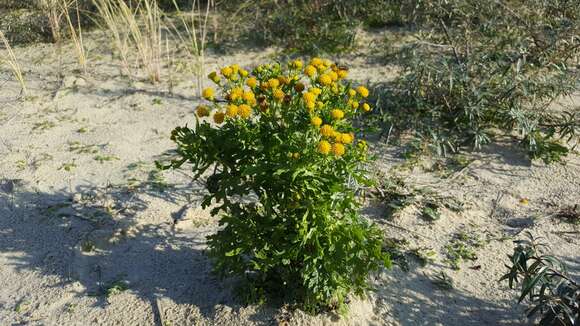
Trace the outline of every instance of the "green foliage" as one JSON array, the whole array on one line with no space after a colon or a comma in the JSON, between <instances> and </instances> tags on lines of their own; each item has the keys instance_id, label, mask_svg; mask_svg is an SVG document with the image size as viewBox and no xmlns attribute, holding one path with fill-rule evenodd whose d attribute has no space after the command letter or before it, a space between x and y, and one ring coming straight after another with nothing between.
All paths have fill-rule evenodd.
<instances>
[{"instance_id":1,"label":"green foliage","mask_svg":"<svg viewBox=\"0 0 580 326\"><path fill-rule=\"evenodd\" d=\"M262 300L265 295L293 300L308 311L313 312L328 308L344 311L346 298L350 294L362 295L368 288L367 278L369 274L391 264L389 255L382 250L382 232L359 216L359 205L354 192L358 184L370 184L365 174L366 142L354 139L353 119L361 114L352 107L353 102L362 102L369 92L363 86L353 90L341 80L346 74L328 60L313 58L302 75L302 62L298 60L289 64L287 69L278 64L261 65L250 73L236 65L221 68L221 76L214 72L208 76L220 87L223 97L210 88L203 91L203 95L211 104L198 106L195 128L177 127L170 138L177 143L177 158L163 168L178 168L187 163L191 164L195 176L209 175L206 182L207 193L202 204L204 208L213 205L212 215L220 215L220 230L209 238L209 253L214 258L216 272L223 276L243 276L249 283L243 291L247 299ZM212 114L213 122L207 120Z\"/></svg>"},{"instance_id":2,"label":"green foliage","mask_svg":"<svg viewBox=\"0 0 580 326\"><path fill-rule=\"evenodd\" d=\"M532 317L539 313L541 318L538 325L554 325L575 326L580 322L580 285L568 276L565 271L565 267L556 257L544 253L547 246L540 242L527 232L527 239L514 241L516 245L513 255L509 255L511 265L505 265L510 270L500 280L508 280L510 288L514 288L521 280L521 292L517 302L522 302L527 298L532 305L528 312L528 317Z\"/></svg>"},{"instance_id":3,"label":"green foliage","mask_svg":"<svg viewBox=\"0 0 580 326\"><path fill-rule=\"evenodd\" d=\"M483 245L483 243L477 235L460 232L461 233L456 233L445 247L446 254L447 258L446 261L450 264L453 269L458 270L460 269L460 263L465 260L477 260L477 255L475 250Z\"/></svg>"},{"instance_id":4,"label":"green foliage","mask_svg":"<svg viewBox=\"0 0 580 326\"><path fill-rule=\"evenodd\" d=\"M580 124L580 114L577 108L566 108L562 111L553 109L552 104L563 96L571 94L577 87L578 71L573 65L580 53L580 7L567 0L497 1L458 0L454 1L417 1L418 10L414 12L414 19L420 28L416 41L406 45L399 55L403 73L388 92L381 119L388 129L392 126L400 130L411 130L437 153L443 155L467 146L477 149L493 140L497 132L518 137L532 159L541 159L547 163L561 160L570 150L559 141L578 139Z\"/></svg>"}]
</instances>

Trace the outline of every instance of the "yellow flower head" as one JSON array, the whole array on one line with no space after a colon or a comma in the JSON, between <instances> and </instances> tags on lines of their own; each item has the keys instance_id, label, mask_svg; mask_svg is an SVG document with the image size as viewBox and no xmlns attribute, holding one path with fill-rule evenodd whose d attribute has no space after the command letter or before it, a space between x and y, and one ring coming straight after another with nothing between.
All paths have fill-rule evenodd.
<instances>
[{"instance_id":1,"label":"yellow flower head","mask_svg":"<svg viewBox=\"0 0 580 326\"><path fill-rule=\"evenodd\" d=\"M214 83L218 84L220 82L220 78L218 74L216 74L218 73L214 71L212 72L208 75L208 78L214 82Z\"/></svg>"},{"instance_id":2,"label":"yellow flower head","mask_svg":"<svg viewBox=\"0 0 580 326\"><path fill-rule=\"evenodd\" d=\"M233 118L238 114L238 106L233 104L229 104L226 109L226 113L228 117Z\"/></svg>"},{"instance_id":3,"label":"yellow flower head","mask_svg":"<svg viewBox=\"0 0 580 326\"><path fill-rule=\"evenodd\" d=\"M244 91L242 95L242 97L245 101L250 102L252 102L255 98L255 94L251 91Z\"/></svg>"},{"instance_id":4,"label":"yellow flower head","mask_svg":"<svg viewBox=\"0 0 580 326\"><path fill-rule=\"evenodd\" d=\"M231 65L232 72L235 74L237 74L238 73L240 68L238 64L235 64Z\"/></svg>"},{"instance_id":5,"label":"yellow flower head","mask_svg":"<svg viewBox=\"0 0 580 326\"><path fill-rule=\"evenodd\" d=\"M319 117L313 117L311 120L311 124L316 127L320 127L320 126L322 123L322 119Z\"/></svg>"},{"instance_id":6,"label":"yellow flower head","mask_svg":"<svg viewBox=\"0 0 580 326\"><path fill-rule=\"evenodd\" d=\"M369 104L368 103L364 103L362 107L365 112L367 112L371 111L371 108Z\"/></svg>"},{"instance_id":7,"label":"yellow flower head","mask_svg":"<svg viewBox=\"0 0 580 326\"><path fill-rule=\"evenodd\" d=\"M324 105L325 104L321 101L317 101L316 104L316 105L319 109L323 107Z\"/></svg>"},{"instance_id":8,"label":"yellow flower head","mask_svg":"<svg viewBox=\"0 0 580 326\"><path fill-rule=\"evenodd\" d=\"M310 65L315 66L320 66L324 64L323 60L317 57L313 57L310 62Z\"/></svg>"},{"instance_id":9,"label":"yellow flower head","mask_svg":"<svg viewBox=\"0 0 580 326\"><path fill-rule=\"evenodd\" d=\"M334 134L334 130L332 126L330 125L325 124L320 128L320 132L323 136L328 137L332 137Z\"/></svg>"},{"instance_id":10,"label":"yellow flower head","mask_svg":"<svg viewBox=\"0 0 580 326\"><path fill-rule=\"evenodd\" d=\"M213 119L216 124L220 124L223 123L225 115L223 112L216 112L213 117Z\"/></svg>"},{"instance_id":11,"label":"yellow flower head","mask_svg":"<svg viewBox=\"0 0 580 326\"><path fill-rule=\"evenodd\" d=\"M304 70L304 74L311 78L315 75L317 71L315 67L311 65L307 65Z\"/></svg>"},{"instance_id":12,"label":"yellow flower head","mask_svg":"<svg viewBox=\"0 0 580 326\"><path fill-rule=\"evenodd\" d=\"M345 114L344 113L342 110L338 109L334 109L331 111L331 115L333 119L338 120L343 119Z\"/></svg>"},{"instance_id":13,"label":"yellow flower head","mask_svg":"<svg viewBox=\"0 0 580 326\"><path fill-rule=\"evenodd\" d=\"M252 113L252 109L249 105L243 104L239 106L239 114L242 118L246 119L250 117Z\"/></svg>"},{"instance_id":14,"label":"yellow flower head","mask_svg":"<svg viewBox=\"0 0 580 326\"><path fill-rule=\"evenodd\" d=\"M357 89L357 91L361 96L365 98L369 96L369 90L364 86L359 86Z\"/></svg>"},{"instance_id":15,"label":"yellow flower head","mask_svg":"<svg viewBox=\"0 0 580 326\"><path fill-rule=\"evenodd\" d=\"M327 141L323 140L321 140L318 144L317 148L319 152L325 155L329 154L332 148L331 144Z\"/></svg>"},{"instance_id":16,"label":"yellow flower head","mask_svg":"<svg viewBox=\"0 0 580 326\"><path fill-rule=\"evenodd\" d=\"M249 73L248 72L248 71L244 69L240 69L239 74L241 75L239 76L246 77L247 77Z\"/></svg>"},{"instance_id":17,"label":"yellow flower head","mask_svg":"<svg viewBox=\"0 0 580 326\"><path fill-rule=\"evenodd\" d=\"M256 87L258 82L256 78L252 77L250 78L246 81L246 85L252 88L255 88Z\"/></svg>"},{"instance_id":18,"label":"yellow flower head","mask_svg":"<svg viewBox=\"0 0 580 326\"><path fill-rule=\"evenodd\" d=\"M303 97L306 102L315 102L317 97L317 95L313 93L309 92L307 92L303 94Z\"/></svg>"},{"instance_id":19,"label":"yellow flower head","mask_svg":"<svg viewBox=\"0 0 580 326\"><path fill-rule=\"evenodd\" d=\"M339 143L336 143L332 145L332 152L333 152L335 156L339 157L345 154L345 147L343 144Z\"/></svg>"},{"instance_id":20,"label":"yellow flower head","mask_svg":"<svg viewBox=\"0 0 580 326\"><path fill-rule=\"evenodd\" d=\"M233 69L231 67L227 66L225 67L223 67L220 71L223 76L227 78L229 78L233 73Z\"/></svg>"},{"instance_id":21,"label":"yellow flower head","mask_svg":"<svg viewBox=\"0 0 580 326\"><path fill-rule=\"evenodd\" d=\"M353 109L357 109L359 106L359 102L357 101L353 101L352 100L351 105Z\"/></svg>"},{"instance_id":22,"label":"yellow flower head","mask_svg":"<svg viewBox=\"0 0 580 326\"><path fill-rule=\"evenodd\" d=\"M340 69L339 71L338 69L338 75L339 79L343 79L347 77L348 75L348 71L344 69Z\"/></svg>"},{"instance_id":23,"label":"yellow flower head","mask_svg":"<svg viewBox=\"0 0 580 326\"><path fill-rule=\"evenodd\" d=\"M331 70L328 74L332 80L333 81L337 81L338 79L338 74L336 72L332 71Z\"/></svg>"},{"instance_id":24,"label":"yellow flower head","mask_svg":"<svg viewBox=\"0 0 580 326\"><path fill-rule=\"evenodd\" d=\"M318 96L319 95L323 92L322 91L320 88L313 87L315 88L312 88L308 91L312 93L313 93Z\"/></svg>"},{"instance_id":25,"label":"yellow flower head","mask_svg":"<svg viewBox=\"0 0 580 326\"><path fill-rule=\"evenodd\" d=\"M341 136L340 142L344 144L351 144L353 142L354 138L352 134L346 133L342 133Z\"/></svg>"},{"instance_id":26,"label":"yellow flower head","mask_svg":"<svg viewBox=\"0 0 580 326\"><path fill-rule=\"evenodd\" d=\"M307 109L308 107L309 112L312 112L314 109L316 105L316 103L312 101L307 101L306 104Z\"/></svg>"},{"instance_id":27,"label":"yellow flower head","mask_svg":"<svg viewBox=\"0 0 580 326\"><path fill-rule=\"evenodd\" d=\"M334 138L335 142L341 142L342 138L342 134L340 132L336 131L334 131L332 138Z\"/></svg>"},{"instance_id":28,"label":"yellow flower head","mask_svg":"<svg viewBox=\"0 0 580 326\"><path fill-rule=\"evenodd\" d=\"M207 107L203 105L201 105L196 108L196 112L197 116L201 118L201 117L205 117L209 116L209 111Z\"/></svg>"},{"instance_id":29,"label":"yellow flower head","mask_svg":"<svg viewBox=\"0 0 580 326\"><path fill-rule=\"evenodd\" d=\"M273 93L274 98L278 101L282 101L284 99L285 95L285 93L280 89L275 89Z\"/></svg>"},{"instance_id":30,"label":"yellow flower head","mask_svg":"<svg viewBox=\"0 0 580 326\"><path fill-rule=\"evenodd\" d=\"M356 95L356 91L354 89L350 89L349 88L348 93L350 97L354 97Z\"/></svg>"},{"instance_id":31,"label":"yellow flower head","mask_svg":"<svg viewBox=\"0 0 580 326\"><path fill-rule=\"evenodd\" d=\"M277 79L276 79L273 78L268 80L268 86L273 89L278 87L280 85L280 81Z\"/></svg>"},{"instance_id":32,"label":"yellow flower head","mask_svg":"<svg viewBox=\"0 0 580 326\"><path fill-rule=\"evenodd\" d=\"M332 83L332 79L330 75L328 74L323 74L318 77L318 79L319 83L325 86L327 86L331 84Z\"/></svg>"},{"instance_id":33,"label":"yellow flower head","mask_svg":"<svg viewBox=\"0 0 580 326\"><path fill-rule=\"evenodd\" d=\"M215 91L211 88L206 88L202 91L202 95L205 99L209 100L213 100L214 99Z\"/></svg>"},{"instance_id":34,"label":"yellow flower head","mask_svg":"<svg viewBox=\"0 0 580 326\"><path fill-rule=\"evenodd\" d=\"M301 69L303 66L303 61L299 59L292 61L292 67L296 69Z\"/></svg>"},{"instance_id":35,"label":"yellow flower head","mask_svg":"<svg viewBox=\"0 0 580 326\"><path fill-rule=\"evenodd\" d=\"M239 87L234 87L230 92L230 98L233 102L234 101L242 97L243 95L243 89Z\"/></svg>"}]
</instances>

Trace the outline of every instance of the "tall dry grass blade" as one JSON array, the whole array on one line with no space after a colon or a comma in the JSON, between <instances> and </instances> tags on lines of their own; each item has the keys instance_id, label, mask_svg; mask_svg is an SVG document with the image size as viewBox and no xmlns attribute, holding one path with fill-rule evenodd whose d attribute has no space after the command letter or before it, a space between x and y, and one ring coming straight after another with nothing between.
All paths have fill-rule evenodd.
<instances>
[{"instance_id":1,"label":"tall dry grass blade","mask_svg":"<svg viewBox=\"0 0 580 326\"><path fill-rule=\"evenodd\" d=\"M78 1L74 0L68 3L67 0L62 0L59 5L61 11L61 15L65 17L71 38L73 42L78 61L84 73L86 73L86 67L87 63L86 52L83 42L81 25L80 24L80 14L79 10ZM74 5L77 17L77 30L72 21L70 16L69 11L72 5Z\"/></svg>"},{"instance_id":2,"label":"tall dry grass blade","mask_svg":"<svg viewBox=\"0 0 580 326\"><path fill-rule=\"evenodd\" d=\"M21 87L21 94L25 96L28 94L27 89L20 65L18 62L16 57L4 33L0 30L0 40L3 44L8 56L0 57L0 62L6 62L10 68L15 78L19 83Z\"/></svg>"}]
</instances>

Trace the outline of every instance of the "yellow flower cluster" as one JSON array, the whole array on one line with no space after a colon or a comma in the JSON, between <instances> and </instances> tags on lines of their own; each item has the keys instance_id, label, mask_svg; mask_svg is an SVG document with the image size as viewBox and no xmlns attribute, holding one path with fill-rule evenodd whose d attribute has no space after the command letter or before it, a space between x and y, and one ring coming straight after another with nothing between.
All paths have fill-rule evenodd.
<instances>
[{"instance_id":1,"label":"yellow flower cluster","mask_svg":"<svg viewBox=\"0 0 580 326\"><path fill-rule=\"evenodd\" d=\"M211 86L202 91L203 98L211 102L211 106L201 105L196 108L196 115L200 118L208 117L213 114L212 121L218 125L238 119L242 121L255 117L252 121L258 122L264 119L285 119L285 112L294 110L297 114L301 110L308 115L312 130L316 130L317 151L325 155L332 154L337 157L343 156L355 142L354 134L343 130L350 130L349 118L357 114L358 110L366 112L371 111L371 107L367 101L370 91L362 85L351 88L345 86L342 80L348 77L348 69L337 65L330 61L316 57L305 63L299 59L288 62L286 70L278 64L267 64L256 67L251 73L236 64L223 67L207 75L220 89L223 99L219 99L216 91ZM295 159L300 158L300 153L290 151L289 156ZM367 148L363 140L356 143L359 148Z\"/></svg>"}]
</instances>

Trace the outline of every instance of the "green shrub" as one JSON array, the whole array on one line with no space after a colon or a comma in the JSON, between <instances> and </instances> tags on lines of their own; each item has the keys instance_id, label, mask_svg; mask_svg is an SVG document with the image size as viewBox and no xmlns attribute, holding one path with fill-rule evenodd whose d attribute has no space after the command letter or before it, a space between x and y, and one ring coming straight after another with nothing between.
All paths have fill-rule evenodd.
<instances>
[{"instance_id":1,"label":"green shrub","mask_svg":"<svg viewBox=\"0 0 580 326\"><path fill-rule=\"evenodd\" d=\"M518 302L522 302L527 297L532 306L528 311L528 317L533 317L537 314L541 315L539 325L551 326L552 325L572 326L580 324L580 285L565 272L565 266L556 257L544 253L546 245L535 239L528 231L527 235L528 239L515 241L516 245L513 254L509 256L511 264L505 266L510 270L500 279L509 281L509 287L514 288L521 281L521 291Z\"/></svg>"},{"instance_id":2,"label":"green shrub","mask_svg":"<svg viewBox=\"0 0 580 326\"><path fill-rule=\"evenodd\" d=\"M356 139L352 120L371 107L364 101L369 91L360 85L355 91L342 81L348 72L325 60L315 58L302 70L302 60L293 61L285 68L277 64L260 65L250 73L236 65L221 68L221 74L214 72L208 76L221 88L221 98L210 87L202 92L211 104L198 106L195 128L179 127L172 132L172 140L177 143L178 158L164 168L178 168L188 162L197 177L209 172L206 184L208 193L203 202L204 208L214 204L213 215L221 214L221 229L209 238L210 255L214 258L216 271L223 276L242 276L249 282L251 291L244 292L255 299L268 294L295 301L312 313L325 308L343 309L349 293L362 294L368 288L367 275L390 263L389 255L382 251L382 233L359 215L353 186L370 183L365 174L366 142Z\"/></svg>"},{"instance_id":3,"label":"green shrub","mask_svg":"<svg viewBox=\"0 0 580 326\"><path fill-rule=\"evenodd\" d=\"M400 56L403 72L387 95L382 118L388 129L391 125L400 130L410 130L442 154L467 146L478 148L492 141L497 134L517 135L531 158L548 162L558 161L570 151L559 140L577 138L580 127L580 114L578 108L553 109L552 103L577 90L579 73L577 65L580 52L580 7L566 0L498 1L457 0L424 2L420 1L414 19L421 28L417 41L410 43L401 51Z\"/></svg>"}]
</instances>

